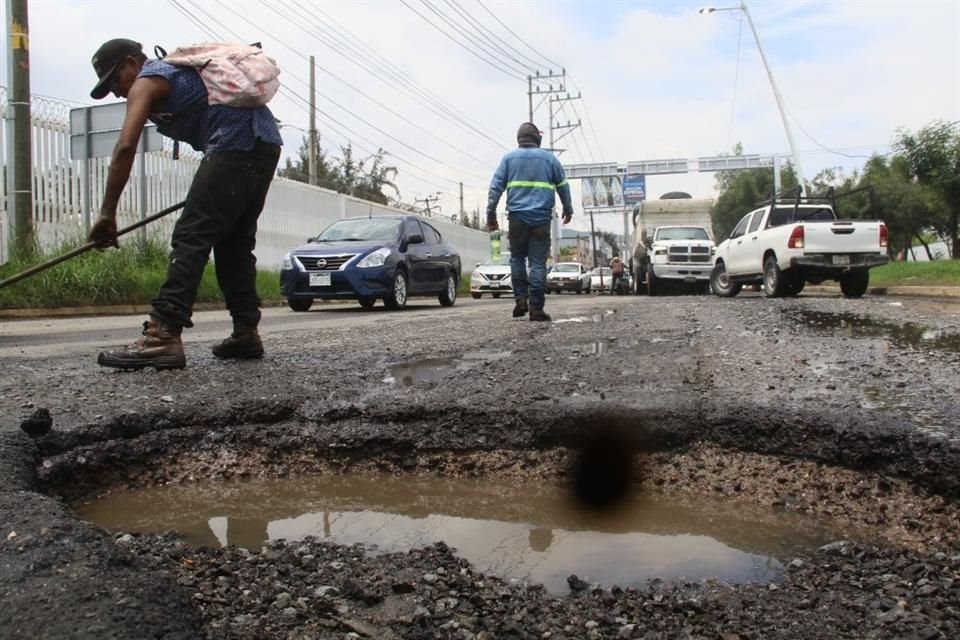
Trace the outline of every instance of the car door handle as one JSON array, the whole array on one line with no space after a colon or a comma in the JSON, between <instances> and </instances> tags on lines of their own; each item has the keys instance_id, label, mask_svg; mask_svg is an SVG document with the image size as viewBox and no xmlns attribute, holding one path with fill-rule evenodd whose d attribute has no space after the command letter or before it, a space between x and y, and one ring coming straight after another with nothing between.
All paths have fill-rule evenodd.
<instances>
[{"instance_id":1,"label":"car door handle","mask_svg":"<svg viewBox=\"0 0 960 640\"><path fill-rule=\"evenodd\" d=\"M425 254L423 254L427 257L432 257L432 254L429 252L425 252Z\"/></svg>"}]
</instances>

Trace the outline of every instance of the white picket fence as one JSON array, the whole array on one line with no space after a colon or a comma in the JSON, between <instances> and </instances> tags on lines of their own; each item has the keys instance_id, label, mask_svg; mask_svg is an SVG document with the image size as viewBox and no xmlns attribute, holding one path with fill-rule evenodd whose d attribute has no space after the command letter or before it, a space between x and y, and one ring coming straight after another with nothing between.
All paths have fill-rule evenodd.
<instances>
[{"instance_id":1,"label":"white picket fence","mask_svg":"<svg viewBox=\"0 0 960 640\"><path fill-rule=\"evenodd\" d=\"M42 97L33 97L31 106L33 146L33 224L42 251L54 251L65 242L73 242L85 238L88 221L83 211L81 161L71 160L69 146L69 105ZM259 266L277 270L284 254L314 236L336 219L345 217L405 213L398 209L355 198L296 181L278 177L273 180L259 224L256 253ZM201 155L181 149L179 159L173 159L172 145L166 145L163 151L146 153L142 181L139 160L134 163L134 171L118 205L118 227L125 227L148 215L178 203L185 198ZM489 254L488 234L450 222L449 218L434 216L430 221L460 253L465 274ZM91 215L94 219L103 195L109 158L89 160ZM0 264L8 262L10 234L6 179L0 182ZM165 240L169 237L178 212L145 227L143 233ZM5 176L7 171L6 127L0 127L0 151ZM0 108L6 108L6 90L0 87ZM141 210L141 184L145 184L146 208Z\"/></svg>"}]
</instances>

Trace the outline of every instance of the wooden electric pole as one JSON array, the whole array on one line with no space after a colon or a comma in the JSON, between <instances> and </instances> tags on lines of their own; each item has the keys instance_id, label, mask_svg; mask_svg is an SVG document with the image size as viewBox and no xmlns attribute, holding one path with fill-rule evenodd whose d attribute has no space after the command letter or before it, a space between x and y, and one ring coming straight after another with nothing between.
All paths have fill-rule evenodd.
<instances>
[{"instance_id":1,"label":"wooden electric pole","mask_svg":"<svg viewBox=\"0 0 960 640\"><path fill-rule=\"evenodd\" d=\"M10 90L5 118L7 129L7 161L13 175L7 175L8 185L7 211L13 213L13 231L12 236L14 251L19 255L32 255L37 249L34 237L32 209L32 161L28 17L27 0L6 0L10 47L8 58L8 74Z\"/></svg>"}]
</instances>

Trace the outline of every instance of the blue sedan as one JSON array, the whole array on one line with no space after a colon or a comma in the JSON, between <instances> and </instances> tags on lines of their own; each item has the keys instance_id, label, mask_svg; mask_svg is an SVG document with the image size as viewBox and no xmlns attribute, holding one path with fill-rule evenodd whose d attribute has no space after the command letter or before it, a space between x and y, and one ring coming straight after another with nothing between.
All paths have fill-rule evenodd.
<instances>
[{"instance_id":1,"label":"blue sedan","mask_svg":"<svg viewBox=\"0 0 960 640\"><path fill-rule=\"evenodd\" d=\"M280 277L281 291L293 311L308 311L314 299L330 300L345 299L357 300L362 307L371 309L380 298L388 309L403 309L411 296L437 296L442 306L451 306L455 303L461 272L461 261L458 253L431 224L417 215L348 218L334 222L306 244L288 253L283 260Z\"/></svg>"}]
</instances>

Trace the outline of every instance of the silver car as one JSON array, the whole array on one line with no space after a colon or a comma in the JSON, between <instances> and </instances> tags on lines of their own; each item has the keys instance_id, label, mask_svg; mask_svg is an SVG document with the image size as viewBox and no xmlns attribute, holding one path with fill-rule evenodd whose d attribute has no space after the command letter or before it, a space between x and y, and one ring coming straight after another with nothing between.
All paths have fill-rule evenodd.
<instances>
[{"instance_id":1,"label":"silver car","mask_svg":"<svg viewBox=\"0 0 960 640\"><path fill-rule=\"evenodd\" d=\"M513 292L511 278L510 257L509 253L503 253L499 259L489 259L485 262L479 263L471 275L470 286L471 296L475 299L480 299L484 293L488 293L497 299L502 295L512 296Z\"/></svg>"}]
</instances>

